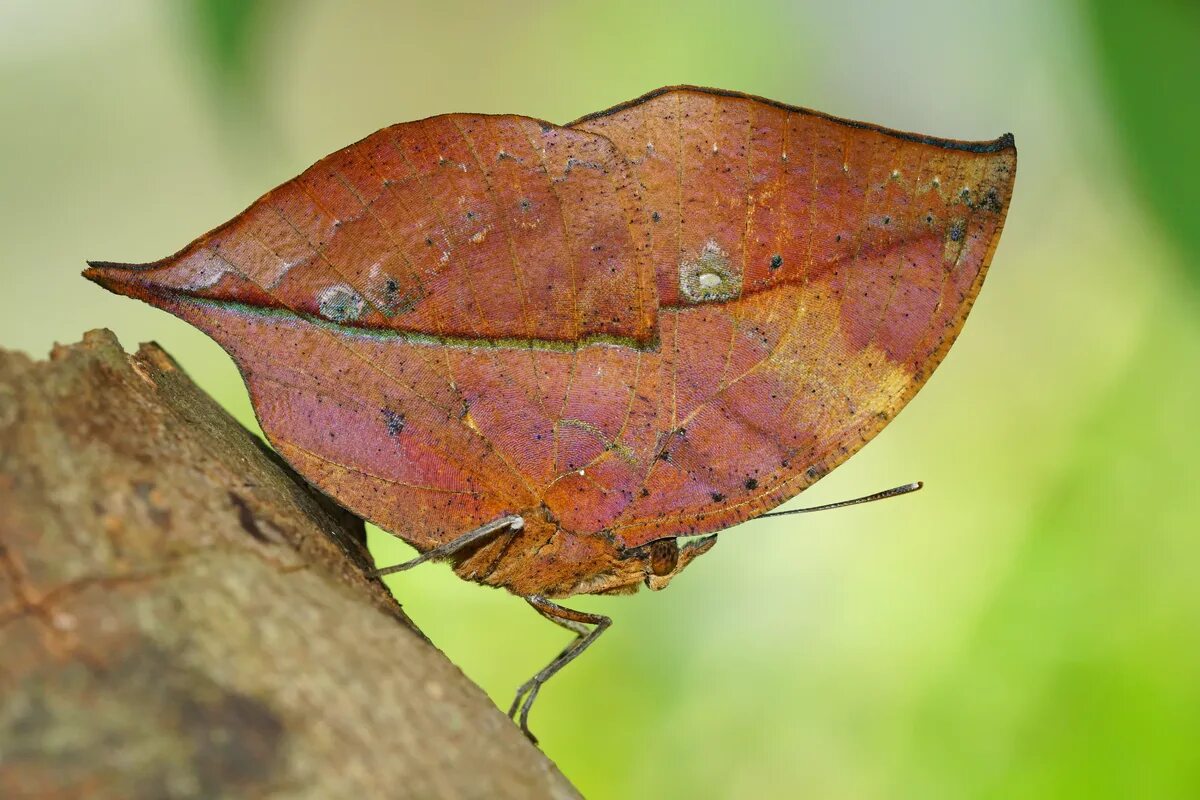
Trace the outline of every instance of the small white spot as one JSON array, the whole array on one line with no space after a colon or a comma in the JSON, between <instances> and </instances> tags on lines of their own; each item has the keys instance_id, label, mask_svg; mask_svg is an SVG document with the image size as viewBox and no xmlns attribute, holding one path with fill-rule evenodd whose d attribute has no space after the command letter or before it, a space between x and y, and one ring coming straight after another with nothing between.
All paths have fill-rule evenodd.
<instances>
[{"instance_id":1,"label":"small white spot","mask_svg":"<svg viewBox=\"0 0 1200 800\"><path fill-rule=\"evenodd\" d=\"M655 153L655 148L652 142L647 142L646 149L648 153Z\"/></svg>"},{"instance_id":2,"label":"small white spot","mask_svg":"<svg viewBox=\"0 0 1200 800\"><path fill-rule=\"evenodd\" d=\"M176 273L180 275L179 288L186 290L193 290L207 288L217 283L229 270L225 261L215 254L209 253L203 253L190 256L180 262L176 269Z\"/></svg>"},{"instance_id":3,"label":"small white spot","mask_svg":"<svg viewBox=\"0 0 1200 800\"><path fill-rule=\"evenodd\" d=\"M895 180L899 179L901 174L898 169L894 169L891 173L891 180Z\"/></svg>"},{"instance_id":4,"label":"small white spot","mask_svg":"<svg viewBox=\"0 0 1200 800\"><path fill-rule=\"evenodd\" d=\"M490 226L487 226L470 237L471 241L476 244L482 243L486 237Z\"/></svg>"},{"instance_id":5,"label":"small white spot","mask_svg":"<svg viewBox=\"0 0 1200 800\"><path fill-rule=\"evenodd\" d=\"M848 163L844 162L842 166L842 168L843 172L848 174L850 168Z\"/></svg>"},{"instance_id":6,"label":"small white spot","mask_svg":"<svg viewBox=\"0 0 1200 800\"><path fill-rule=\"evenodd\" d=\"M346 284L335 284L324 289L317 297L319 311L321 315L332 321L340 323L354 321L360 317L365 307L365 301L352 287Z\"/></svg>"},{"instance_id":7,"label":"small white spot","mask_svg":"<svg viewBox=\"0 0 1200 800\"><path fill-rule=\"evenodd\" d=\"M712 151L714 154L718 152L718 145L714 142L712 145Z\"/></svg>"},{"instance_id":8,"label":"small white spot","mask_svg":"<svg viewBox=\"0 0 1200 800\"><path fill-rule=\"evenodd\" d=\"M72 615L66 612L55 610L51 619L53 627L59 630L68 631L73 630L77 624L76 618Z\"/></svg>"},{"instance_id":9,"label":"small white spot","mask_svg":"<svg viewBox=\"0 0 1200 800\"><path fill-rule=\"evenodd\" d=\"M584 476L585 474L585 470L583 469L578 470L578 476Z\"/></svg>"},{"instance_id":10,"label":"small white spot","mask_svg":"<svg viewBox=\"0 0 1200 800\"><path fill-rule=\"evenodd\" d=\"M931 184L933 188L940 188L940 178L936 176L932 180Z\"/></svg>"},{"instance_id":11,"label":"small white spot","mask_svg":"<svg viewBox=\"0 0 1200 800\"><path fill-rule=\"evenodd\" d=\"M730 268L728 256L714 240L710 239L706 244L696 260L684 260L680 265L680 293L690 301L696 303L731 299L739 294L741 287L741 276Z\"/></svg>"},{"instance_id":12,"label":"small white spot","mask_svg":"<svg viewBox=\"0 0 1200 800\"><path fill-rule=\"evenodd\" d=\"M439 260L442 263L447 263L449 259L450 255L449 251L443 251L443 252Z\"/></svg>"},{"instance_id":13,"label":"small white spot","mask_svg":"<svg viewBox=\"0 0 1200 800\"><path fill-rule=\"evenodd\" d=\"M788 161L788 155L786 152L782 153L781 160L785 162Z\"/></svg>"}]
</instances>

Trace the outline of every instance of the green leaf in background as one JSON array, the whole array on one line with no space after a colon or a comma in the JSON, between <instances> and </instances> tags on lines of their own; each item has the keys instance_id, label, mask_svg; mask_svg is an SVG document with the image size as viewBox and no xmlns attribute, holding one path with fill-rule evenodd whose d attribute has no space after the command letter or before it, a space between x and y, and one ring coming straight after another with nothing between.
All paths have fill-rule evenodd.
<instances>
[{"instance_id":1,"label":"green leaf in background","mask_svg":"<svg viewBox=\"0 0 1200 800\"><path fill-rule=\"evenodd\" d=\"M181 9L181 29L187 44L199 60L217 111L215 118L226 141L228 153L234 157L234 168L252 173L258 169L259 159L246 156L250 151L261 152L279 138L269 113L272 98L265 89L269 85L266 55L270 48L270 40L302 4L295 2L284 5L275 0L186 0Z\"/></svg>"},{"instance_id":2,"label":"green leaf in background","mask_svg":"<svg viewBox=\"0 0 1200 800\"><path fill-rule=\"evenodd\" d=\"M222 95L240 95L252 90L256 51L259 41L259 35L268 16L269 0L189 0L186 5L186 23L192 44L206 64Z\"/></svg>"},{"instance_id":3,"label":"green leaf in background","mask_svg":"<svg viewBox=\"0 0 1200 800\"><path fill-rule=\"evenodd\" d=\"M1200 289L1200 225L1196 220L1197 188L1200 184L1200 148L1195 144L1200 127L1200 4L1192 0L1146 0L1140 3L1123 0L1084 0L1092 22L1099 75L1113 112L1115 127L1123 142L1127 160L1148 204L1183 249L1184 266L1193 288Z\"/></svg>"},{"instance_id":4,"label":"green leaf in background","mask_svg":"<svg viewBox=\"0 0 1200 800\"><path fill-rule=\"evenodd\" d=\"M224 143L231 170L244 178L250 176L275 177L261 154L278 148L280 136L271 113L275 97L267 58L272 40L302 5L297 1L285 5L277 0L187 0L178 9L178 26L188 48L199 62L201 77L205 79L215 111L213 118Z\"/></svg>"}]
</instances>

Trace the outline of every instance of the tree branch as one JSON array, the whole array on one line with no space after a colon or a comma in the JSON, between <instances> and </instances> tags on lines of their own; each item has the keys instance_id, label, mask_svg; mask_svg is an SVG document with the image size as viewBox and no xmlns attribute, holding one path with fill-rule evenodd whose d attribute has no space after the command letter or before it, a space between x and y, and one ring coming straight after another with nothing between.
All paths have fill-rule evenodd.
<instances>
[{"instance_id":1,"label":"tree branch","mask_svg":"<svg viewBox=\"0 0 1200 800\"><path fill-rule=\"evenodd\" d=\"M464 676L416 630L380 582L363 576L370 563L362 522L321 496L194 385L166 353L151 343L128 357L110 331L93 331L78 345L56 348L47 363L0 351L0 797L301 797L530 798L579 796L566 780Z\"/></svg>"}]
</instances>

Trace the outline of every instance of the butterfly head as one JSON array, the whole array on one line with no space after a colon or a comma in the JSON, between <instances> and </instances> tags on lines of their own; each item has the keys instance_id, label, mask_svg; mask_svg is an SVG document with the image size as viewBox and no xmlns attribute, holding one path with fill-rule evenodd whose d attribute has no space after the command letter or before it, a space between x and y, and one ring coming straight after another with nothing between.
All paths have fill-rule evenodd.
<instances>
[{"instance_id":1,"label":"butterfly head","mask_svg":"<svg viewBox=\"0 0 1200 800\"><path fill-rule=\"evenodd\" d=\"M714 534L686 541L681 547L676 536L655 540L636 548L632 548L626 551L626 557L635 559L640 563L643 573L642 579L648 588L655 591L663 589L693 560L709 550L715 543L718 536Z\"/></svg>"}]
</instances>

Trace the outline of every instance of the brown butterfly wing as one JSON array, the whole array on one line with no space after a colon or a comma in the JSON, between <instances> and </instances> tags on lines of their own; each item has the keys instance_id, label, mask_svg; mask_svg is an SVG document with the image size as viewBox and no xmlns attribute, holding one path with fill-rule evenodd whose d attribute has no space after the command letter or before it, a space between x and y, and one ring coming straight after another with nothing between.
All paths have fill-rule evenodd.
<instances>
[{"instance_id":1,"label":"brown butterfly wing","mask_svg":"<svg viewBox=\"0 0 1200 800\"><path fill-rule=\"evenodd\" d=\"M657 304L633 187L623 158L607 139L519 117L448 115L385 129L324 159L169 259L146 265L96 264L86 274L106 286L163 307L209 333L235 358L247 382L259 420L270 441L297 470L348 508L424 549L502 515L535 508L557 472L555 424L563 412L570 386L587 389L599 375L572 378L576 363L599 370L608 352L639 352L657 342ZM602 393L625 404L631 390L619 371L610 372ZM576 355L581 347L599 357Z\"/></svg>"},{"instance_id":2,"label":"brown butterfly wing","mask_svg":"<svg viewBox=\"0 0 1200 800\"><path fill-rule=\"evenodd\" d=\"M171 258L141 267L96 264L89 277L165 308L212 334L239 362L267 437L298 470L344 505L424 549L509 512L575 534L616 535L626 544L723 528L795 495L865 443L920 387L960 329L995 245L1011 189L1016 155L1009 140L973 145L887 132L741 96L686 89L661 92L565 129L523 118L453 115L394 126L328 157Z\"/></svg>"},{"instance_id":3,"label":"brown butterfly wing","mask_svg":"<svg viewBox=\"0 0 1200 800\"><path fill-rule=\"evenodd\" d=\"M765 511L809 486L868 442L911 399L946 353L965 321L998 240L1014 183L1016 155L1011 137L980 143L957 142L889 131L741 95L687 87L664 90L576 122L575 127L605 135L626 154L651 220L650 250L659 298L662 350L653 393L663 434L660 455L652 463L633 501L611 525L630 546L668 535L716 530Z\"/></svg>"}]
</instances>

